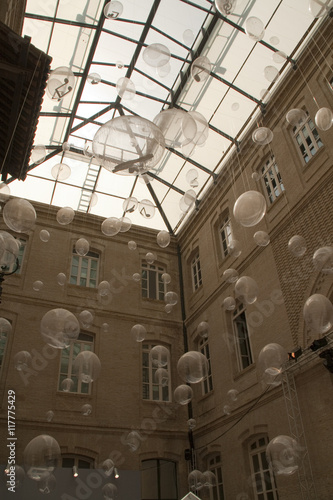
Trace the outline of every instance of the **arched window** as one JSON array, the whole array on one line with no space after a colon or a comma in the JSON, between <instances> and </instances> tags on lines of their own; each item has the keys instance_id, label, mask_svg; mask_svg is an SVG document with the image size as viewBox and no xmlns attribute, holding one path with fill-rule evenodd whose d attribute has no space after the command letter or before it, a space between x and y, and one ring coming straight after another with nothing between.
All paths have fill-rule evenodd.
<instances>
[{"instance_id":1,"label":"arched window","mask_svg":"<svg viewBox=\"0 0 333 500\"><path fill-rule=\"evenodd\" d=\"M209 488L210 496L210 500L225 500L223 485L223 483L221 457L219 453L218 453L208 458L207 468L215 475L216 481L215 485L211 488Z\"/></svg>"},{"instance_id":2,"label":"arched window","mask_svg":"<svg viewBox=\"0 0 333 500\"><path fill-rule=\"evenodd\" d=\"M257 438L249 442L249 451L252 485L255 496L255 500L278 500L278 493L276 488L274 475L270 468L266 459L266 449L268 442L268 437L265 435Z\"/></svg>"},{"instance_id":3,"label":"arched window","mask_svg":"<svg viewBox=\"0 0 333 500\"><path fill-rule=\"evenodd\" d=\"M177 474L177 470L176 463L173 461L162 459L151 459L142 461L141 472L141 500L174 500L178 499Z\"/></svg>"}]
</instances>

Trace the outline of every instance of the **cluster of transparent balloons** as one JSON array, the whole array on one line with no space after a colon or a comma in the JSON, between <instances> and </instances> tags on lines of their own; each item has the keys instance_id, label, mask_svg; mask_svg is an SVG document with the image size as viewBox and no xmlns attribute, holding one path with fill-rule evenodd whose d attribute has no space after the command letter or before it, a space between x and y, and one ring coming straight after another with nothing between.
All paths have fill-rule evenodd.
<instances>
[{"instance_id":1,"label":"cluster of transparent balloons","mask_svg":"<svg viewBox=\"0 0 333 500\"><path fill-rule=\"evenodd\" d=\"M197 469L193 469L188 475L188 482L190 491L195 492L199 491L206 487L207 488L213 488L217 483L215 474L211 471L207 470L207 471L202 472Z\"/></svg>"}]
</instances>

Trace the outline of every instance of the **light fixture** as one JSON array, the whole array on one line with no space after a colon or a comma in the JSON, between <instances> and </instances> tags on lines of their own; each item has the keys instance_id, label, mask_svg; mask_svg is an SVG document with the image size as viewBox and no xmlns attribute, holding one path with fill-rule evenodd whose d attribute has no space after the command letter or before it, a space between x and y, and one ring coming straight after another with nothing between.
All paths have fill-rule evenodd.
<instances>
[{"instance_id":1,"label":"light fixture","mask_svg":"<svg viewBox=\"0 0 333 500\"><path fill-rule=\"evenodd\" d=\"M10 466L8 462L7 465L5 469L4 468L4 472L7 476L8 475L10 471Z\"/></svg>"},{"instance_id":2,"label":"light fixture","mask_svg":"<svg viewBox=\"0 0 333 500\"><path fill-rule=\"evenodd\" d=\"M313 351L315 351L327 345L327 340L324 336L323 338L318 339L313 342L310 346L310 349Z\"/></svg>"},{"instance_id":3,"label":"light fixture","mask_svg":"<svg viewBox=\"0 0 333 500\"><path fill-rule=\"evenodd\" d=\"M302 354L302 349L301 347L297 347L293 352L289 352L288 355L289 360L293 360L297 361L297 360Z\"/></svg>"},{"instance_id":4,"label":"light fixture","mask_svg":"<svg viewBox=\"0 0 333 500\"><path fill-rule=\"evenodd\" d=\"M114 474L116 479L120 478L119 477L119 473L117 468L115 466L114 470Z\"/></svg>"},{"instance_id":5,"label":"light fixture","mask_svg":"<svg viewBox=\"0 0 333 500\"><path fill-rule=\"evenodd\" d=\"M79 473L78 475L78 471L77 466L74 465L72 469L73 471L73 475L74 477L78 477Z\"/></svg>"}]
</instances>

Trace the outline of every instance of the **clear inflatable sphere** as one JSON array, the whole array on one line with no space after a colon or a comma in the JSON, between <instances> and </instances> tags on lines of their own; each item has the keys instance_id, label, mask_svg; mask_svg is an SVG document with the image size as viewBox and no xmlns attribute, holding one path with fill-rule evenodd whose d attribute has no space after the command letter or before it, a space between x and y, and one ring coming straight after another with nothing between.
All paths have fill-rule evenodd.
<instances>
[{"instance_id":1,"label":"clear inflatable sphere","mask_svg":"<svg viewBox=\"0 0 333 500\"><path fill-rule=\"evenodd\" d=\"M156 258L156 256L151 252L147 252L145 256L146 260L147 263L149 264L153 264Z\"/></svg>"},{"instance_id":2,"label":"clear inflatable sphere","mask_svg":"<svg viewBox=\"0 0 333 500\"><path fill-rule=\"evenodd\" d=\"M259 173L257 172L253 172L251 176L254 181L257 182L259 181L261 177Z\"/></svg>"},{"instance_id":3,"label":"clear inflatable sphere","mask_svg":"<svg viewBox=\"0 0 333 500\"><path fill-rule=\"evenodd\" d=\"M9 233L5 231L0 231L0 266L2 267L7 266L5 267L10 267L16 263L20 247L19 241L13 236Z\"/></svg>"},{"instance_id":4,"label":"clear inflatable sphere","mask_svg":"<svg viewBox=\"0 0 333 500\"><path fill-rule=\"evenodd\" d=\"M74 74L70 68L66 67L58 67L50 73L47 83L46 90L48 97L55 101L59 101L73 90L75 82L75 78Z\"/></svg>"},{"instance_id":5,"label":"clear inflatable sphere","mask_svg":"<svg viewBox=\"0 0 333 500\"><path fill-rule=\"evenodd\" d=\"M40 329L43 340L49 345L56 348L61 349L67 348L71 342L77 339L80 332L80 326L76 317L68 310L60 308L56 308L49 311L44 315L41 321Z\"/></svg>"},{"instance_id":6,"label":"clear inflatable sphere","mask_svg":"<svg viewBox=\"0 0 333 500\"><path fill-rule=\"evenodd\" d=\"M278 80L279 76L279 72L277 68L273 66L269 65L264 68L264 76L269 82L274 83Z\"/></svg>"},{"instance_id":7,"label":"clear inflatable sphere","mask_svg":"<svg viewBox=\"0 0 333 500\"><path fill-rule=\"evenodd\" d=\"M41 291L44 285L44 283L42 281L38 280L33 283L33 290L36 291Z\"/></svg>"},{"instance_id":8,"label":"clear inflatable sphere","mask_svg":"<svg viewBox=\"0 0 333 500\"><path fill-rule=\"evenodd\" d=\"M252 138L253 142L259 145L266 145L272 142L273 138L273 133L269 128L265 127L260 127L255 130L252 134Z\"/></svg>"},{"instance_id":9,"label":"clear inflatable sphere","mask_svg":"<svg viewBox=\"0 0 333 500\"><path fill-rule=\"evenodd\" d=\"M3 182L1 183L0 184L0 202L7 202L10 196L10 189L8 185Z\"/></svg>"},{"instance_id":10,"label":"clear inflatable sphere","mask_svg":"<svg viewBox=\"0 0 333 500\"><path fill-rule=\"evenodd\" d=\"M258 292L258 286L255 280L248 276L243 276L236 281L235 286L235 297L244 303L249 304L253 304L257 300Z\"/></svg>"},{"instance_id":11,"label":"clear inflatable sphere","mask_svg":"<svg viewBox=\"0 0 333 500\"><path fill-rule=\"evenodd\" d=\"M235 309L236 307L236 302L234 298L235 297L230 296L228 297L226 297L223 302L223 306L226 310L231 311Z\"/></svg>"},{"instance_id":12,"label":"clear inflatable sphere","mask_svg":"<svg viewBox=\"0 0 333 500\"><path fill-rule=\"evenodd\" d=\"M6 339L11 332L12 330L12 326L11 324L6 318L0 317L0 340L2 339Z\"/></svg>"},{"instance_id":13,"label":"clear inflatable sphere","mask_svg":"<svg viewBox=\"0 0 333 500\"><path fill-rule=\"evenodd\" d=\"M235 389L230 389L227 393L227 398L232 402L233 402L237 401L239 393L240 392Z\"/></svg>"},{"instance_id":14,"label":"clear inflatable sphere","mask_svg":"<svg viewBox=\"0 0 333 500\"><path fill-rule=\"evenodd\" d=\"M207 338L209 333L209 325L207 322L203 321L201 322L200 322L197 328L197 331L200 337L203 338Z\"/></svg>"},{"instance_id":15,"label":"clear inflatable sphere","mask_svg":"<svg viewBox=\"0 0 333 500\"><path fill-rule=\"evenodd\" d=\"M278 45L279 45L280 41L280 39L276 36L272 36L269 41L271 45L275 46Z\"/></svg>"},{"instance_id":16,"label":"clear inflatable sphere","mask_svg":"<svg viewBox=\"0 0 333 500\"><path fill-rule=\"evenodd\" d=\"M209 366L207 358L201 353L197 351L189 351L181 356L177 364L177 370L180 377L183 381L192 384L198 383L208 376Z\"/></svg>"},{"instance_id":17,"label":"clear inflatable sphere","mask_svg":"<svg viewBox=\"0 0 333 500\"><path fill-rule=\"evenodd\" d=\"M57 482L55 477L53 474L49 474L41 479L37 484L38 484L38 489L40 493L45 494L49 494L56 489Z\"/></svg>"},{"instance_id":18,"label":"clear inflatable sphere","mask_svg":"<svg viewBox=\"0 0 333 500\"><path fill-rule=\"evenodd\" d=\"M67 280L67 278L65 274L63 273L58 273L57 278L57 282L60 286L64 286Z\"/></svg>"},{"instance_id":19,"label":"clear inflatable sphere","mask_svg":"<svg viewBox=\"0 0 333 500\"><path fill-rule=\"evenodd\" d=\"M70 378L65 378L61 383L61 388L63 392L70 392L72 389L74 385L74 381Z\"/></svg>"},{"instance_id":20,"label":"clear inflatable sphere","mask_svg":"<svg viewBox=\"0 0 333 500\"><path fill-rule=\"evenodd\" d=\"M162 276L162 280L165 284L169 284L171 281L171 276L167 273L163 273Z\"/></svg>"},{"instance_id":21,"label":"clear inflatable sphere","mask_svg":"<svg viewBox=\"0 0 333 500\"><path fill-rule=\"evenodd\" d=\"M56 218L57 222L61 225L66 225L70 224L73 220L75 215L75 211L70 207L62 207L57 213Z\"/></svg>"},{"instance_id":22,"label":"clear inflatable sphere","mask_svg":"<svg viewBox=\"0 0 333 500\"><path fill-rule=\"evenodd\" d=\"M170 304L166 304L164 308L165 312L168 314L170 314L172 312L173 308L174 307Z\"/></svg>"},{"instance_id":23,"label":"clear inflatable sphere","mask_svg":"<svg viewBox=\"0 0 333 500\"><path fill-rule=\"evenodd\" d=\"M198 187L199 183L198 182L198 171L195 169L191 169L187 172L186 176L186 180L192 188L194 188Z\"/></svg>"},{"instance_id":24,"label":"clear inflatable sphere","mask_svg":"<svg viewBox=\"0 0 333 500\"><path fill-rule=\"evenodd\" d=\"M158 368L163 368L167 366L168 364L169 355L169 351L165 346L159 345L155 345L150 351L149 355L153 365L154 366Z\"/></svg>"},{"instance_id":25,"label":"clear inflatable sphere","mask_svg":"<svg viewBox=\"0 0 333 500\"><path fill-rule=\"evenodd\" d=\"M288 354L286 350L280 345L276 343L271 343L262 348L258 356L257 365L257 370L258 378L262 380L265 385L276 386L280 385L282 380L281 373L282 375L283 366L288 360Z\"/></svg>"},{"instance_id":26,"label":"clear inflatable sphere","mask_svg":"<svg viewBox=\"0 0 333 500\"><path fill-rule=\"evenodd\" d=\"M84 310L79 313L79 320L83 328L90 328L91 324L92 325L94 317L92 313L91 312L87 310Z\"/></svg>"},{"instance_id":27,"label":"clear inflatable sphere","mask_svg":"<svg viewBox=\"0 0 333 500\"><path fill-rule=\"evenodd\" d=\"M161 248L165 248L169 246L171 239L170 235L168 231L162 230L157 235L156 240L157 238L157 243Z\"/></svg>"},{"instance_id":28,"label":"clear inflatable sphere","mask_svg":"<svg viewBox=\"0 0 333 500\"><path fill-rule=\"evenodd\" d=\"M128 213L133 213L138 207L138 200L134 197L128 197L130 198L126 198L123 203L123 209L125 213L130 212Z\"/></svg>"},{"instance_id":29,"label":"clear inflatable sphere","mask_svg":"<svg viewBox=\"0 0 333 500\"><path fill-rule=\"evenodd\" d=\"M109 236L113 236L119 233L121 227L121 223L119 219L115 217L111 217L104 220L101 225L101 230L104 235Z\"/></svg>"},{"instance_id":30,"label":"clear inflatable sphere","mask_svg":"<svg viewBox=\"0 0 333 500\"><path fill-rule=\"evenodd\" d=\"M112 459L107 459L102 463L101 467L103 471L106 476L110 476L112 473L114 469L115 465Z\"/></svg>"},{"instance_id":31,"label":"clear inflatable sphere","mask_svg":"<svg viewBox=\"0 0 333 500\"><path fill-rule=\"evenodd\" d=\"M137 273L134 273L132 277L133 279L133 281L138 282L142 281L141 280L141 274Z\"/></svg>"},{"instance_id":32,"label":"clear inflatable sphere","mask_svg":"<svg viewBox=\"0 0 333 500\"><path fill-rule=\"evenodd\" d=\"M95 134L92 145L93 152L95 157L104 168L114 173L129 175L137 175L142 174L152 169L161 159L165 149L165 140L161 130L152 122L139 116L126 115L117 117L105 123Z\"/></svg>"},{"instance_id":33,"label":"clear inflatable sphere","mask_svg":"<svg viewBox=\"0 0 333 500\"><path fill-rule=\"evenodd\" d=\"M297 108L293 108L287 112L286 117L287 122L292 126L296 126L296 127L300 126L307 121L307 114L303 109Z\"/></svg>"},{"instance_id":34,"label":"clear inflatable sphere","mask_svg":"<svg viewBox=\"0 0 333 500\"><path fill-rule=\"evenodd\" d=\"M123 6L121 2L117 1L114 0L107 3L104 8L104 16L108 19L112 20L113 19L117 19L122 14L123 10Z\"/></svg>"},{"instance_id":35,"label":"clear inflatable sphere","mask_svg":"<svg viewBox=\"0 0 333 500\"><path fill-rule=\"evenodd\" d=\"M54 179L63 181L69 178L71 174L71 168L67 165L63 163L59 163L59 164L54 165L51 170L51 174Z\"/></svg>"},{"instance_id":36,"label":"clear inflatable sphere","mask_svg":"<svg viewBox=\"0 0 333 500\"><path fill-rule=\"evenodd\" d=\"M202 83L206 81L210 75L212 69L212 65L210 61L207 57L203 56L200 56L194 60L191 66L191 75L194 81L198 83Z\"/></svg>"},{"instance_id":37,"label":"clear inflatable sphere","mask_svg":"<svg viewBox=\"0 0 333 500\"><path fill-rule=\"evenodd\" d=\"M325 16L329 11L333 4L332 5L332 0L310 0L309 3L309 10L311 14L314 18L319 18Z\"/></svg>"},{"instance_id":38,"label":"clear inflatable sphere","mask_svg":"<svg viewBox=\"0 0 333 500\"><path fill-rule=\"evenodd\" d=\"M101 80L101 76L97 73L90 73L87 77L87 82L91 84L92 85L97 85Z\"/></svg>"},{"instance_id":39,"label":"clear inflatable sphere","mask_svg":"<svg viewBox=\"0 0 333 500\"><path fill-rule=\"evenodd\" d=\"M152 202L149 200L144 199L139 202L139 207L138 205L139 212L144 218L149 219L153 218L153 217L155 213L155 208Z\"/></svg>"},{"instance_id":40,"label":"clear inflatable sphere","mask_svg":"<svg viewBox=\"0 0 333 500\"><path fill-rule=\"evenodd\" d=\"M190 491L194 491L201 490L203 487L205 483L205 478L202 472L198 470L194 469L189 473L188 478L188 482Z\"/></svg>"},{"instance_id":41,"label":"clear inflatable sphere","mask_svg":"<svg viewBox=\"0 0 333 500\"><path fill-rule=\"evenodd\" d=\"M166 146L175 148L179 148L192 142L196 136L197 132L197 127L195 119L190 114L183 110L175 108L171 108L163 111L156 115L153 121L162 133L164 137Z\"/></svg>"},{"instance_id":42,"label":"clear inflatable sphere","mask_svg":"<svg viewBox=\"0 0 333 500\"><path fill-rule=\"evenodd\" d=\"M257 191L247 191L238 197L234 205L233 209L233 213L236 221L244 227L250 227L254 226L260 222L265 215L266 211L266 202L265 198L262 194Z\"/></svg>"},{"instance_id":43,"label":"clear inflatable sphere","mask_svg":"<svg viewBox=\"0 0 333 500\"><path fill-rule=\"evenodd\" d=\"M157 75L161 78L164 78L169 75L171 70L171 66L169 62L168 63L162 66L157 67L156 70Z\"/></svg>"},{"instance_id":44,"label":"clear inflatable sphere","mask_svg":"<svg viewBox=\"0 0 333 500\"><path fill-rule=\"evenodd\" d=\"M46 149L44 145L38 145L34 146L31 152L30 159L31 163L33 163L36 165L40 164L45 160L46 154Z\"/></svg>"},{"instance_id":45,"label":"clear inflatable sphere","mask_svg":"<svg viewBox=\"0 0 333 500\"><path fill-rule=\"evenodd\" d=\"M15 476L10 480L14 480L16 488L18 488L22 486L25 478L25 473L24 469L20 466L16 464L13 466L12 467L14 468ZM6 475L6 470L5 473Z\"/></svg>"},{"instance_id":46,"label":"clear inflatable sphere","mask_svg":"<svg viewBox=\"0 0 333 500\"><path fill-rule=\"evenodd\" d=\"M143 50L142 55L143 59L148 66L156 68L164 66L169 63L171 56L170 50L164 45L159 43L154 43L149 45Z\"/></svg>"},{"instance_id":47,"label":"clear inflatable sphere","mask_svg":"<svg viewBox=\"0 0 333 500\"><path fill-rule=\"evenodd\" d=\"M28 201L24 199L18 198L13 198L4 205L3 211L3 219L7 227L13 231L20 233L29 231L34 225L37 217L36 212L32 204Z\"/></svg>"},{"instance_id":48,"label":"clear inflatable sphere","mask_svg":"<svg viewBox=\"0 0 333 500\"><path fill-rule=\"evenodd\" d=\"M127 436L125 441L126 445L128 445L131 451L133 452L137 451L141 444L140 436L138 432L134 431L131 431Z\"/></svg>"},{"instance_id":49,"label":"clear inflatable sphere","mask_svg":"<svg viewBox=\"0 0 333 500\"><path fill-rule=\"evenodd\" d=\"M193 391L191 387L185 384L181 385L179 385L174 391L174 401L179 404L182 405L186 405L192 400L193 396Z\"/></svg>"},{"instance_id":50,"label":"clear inflatable sphere","mask_svg":"<svg viewBox=\"0 0 333 500\"><path fill-rule=\"evenodd\" d=\"M182 36L184 44L188 46L189 47L191 46L194 40L194 34L192 30L190 29L188 29L184 31Z\"/></svg>"},{"instance_id":51,"label":"clear inflatable sphere","mask_svg":"<svg viewBox=\"0 0 333 500\"><path fill-rule=\"evenodd\" d=\"M81 407L81 411L82 415L87 416L91 415L92 411L92 405L89 404L85 404Z\"/></svg>"},{"instance_id":52,"label":"clear inflatable sphere","mask_svg":"<svg viewBox=\"0 0 333 500\"><path fill-rule=\"evenodd\" d=\"M204 482L204 486L210 488L214 488L212 487L216 486L216 478L215 474L211 471L208 470L203 472Z\"/></svg>"},{"instance_id":53,"label":"clear inflatable sphere","mask_svg":"<svg viewBox=\"0 0 333 500\"><path fill-rule=\"evenodd\" d=\"M232 268L228 268L223 272L223 276L225 280L229 283L234 283L238 280L239 276L238 271Z\"/></svg>"},{"instance_id":54,"label":"clear inflatable sphere","mask_svg":"<svg viewBox=\"0 0 333 500\"><path fill-rule=\"evenodd\" d=\"M198 146L200 147L204 146L208 138L209 134L209 125L207 120L202 114L197 111L188 111L189 116L194 119L196 124L197 132L193 140L191 141L194 146ZM196 185L191 185L191 182L187 179L190 183L191 187L198 187L198 180L194 181ZM197 175L198 178L198 172Z\"/></svg>"},{"instance_id":55,"label":"clear inflatable sphere","mask_svg":"<svg viewBox=\"0 0 333 500\"><path fill-rule=\"evenodd\" d=\"M105 280L101 282L100 282L97 288L98 290L98 294L101 296L106 296L110 294L111 292L111 287L109 282Z\"/></svg>"},{"instance_id":56,"label":"clear inflatable sphere","mask_svg":"<svg viewBox=\"0 0 333 500\"><path fill-rule=\"evenodd\" d=\"M47 422L52 422L52 421L54 417L54 412L51 410L50 410L46 412L46 418Z\"/></svg>"},{"instance_id":57,"label":"clear inflatable sphere","mask_svg":"<svg viewBox=\"0 0 333 500\"><path fill-rule=\"evenodd\" d=\"M179 205L182 212L186 212L193 207L195 203L197 198L196 194L194 190L189 190L184 193L184 194L180 200Z\"/></svg>"},{"instance_id":58,"label":"clear inflatable sphere","mask_svg":"<svg viewBox=\"0 0 333 500\"><path fill-rule=\"evenodd\" d=\"M328 298L323 295L319 294L314 294L309 297L306 301L303 308L303 314L304 320L307 326L313 333L320 334L324 334L330 331L333 326L333 306L331 302Z\"/></svg>"},{"instance_id":59,"label":"clear inflatable sphere","mask_svg":"<svg viewBox=\"0 0 333 500\"><path fill-rule=\"evenodd\" d=\"M106 483L102 488L103 499L106 500L116 500L118 493L117 487L114 484L110 483Z\"/></svg>"},{"instance_id":60,"label":"clear inflatable sphere","mask_svg":"<svg viewBox=\"0 0 333 500\"><path fill-rule=\"evenodd\" d=\"M295 473L298 469L302 458L301 449L296 440L288 436L280 435L271 440L268 444L266 450L266 459L272 471L278 475L290 475Z\"/></svg>"},{"instance_id":61,"label":"clear inflatable sphere","mask_svg":"<svg viewBox=\"0 0 333 500\"><path fill-rule=\"evenodd\" d=\"M86 256L89 251L90 246L88 241L84 238L80 238L76 241L75 245L75 249L77 254L81 256Z\"/></svg>"},{"instance_id":62,"label":"clear inflatable sphere","mask_svg":"<svg viewBox=\"0 0 333 500\"><path fill-rule=\"evenodd\" d=\"M248 17L245 23L245 31L249 38L250 38L254 41L260 41L264 36L265 32L265 28L264 24L259 18L255 17Z\"/></svg>"},{"instance_id":63,"label":"clear inflatable sphere","mask_svg":"<svg viewBox=\"0 0 333 500\"><path fill-rule=\"evenodd\" d=\"M101 329L103 333L108 333L109 331L109 324L105 322L105 323L102 324Z\"/></svg>"},{"instance_id":64,"label":"clear inflatable sphere","mask_svg":"<svg viewBox=\"0 0 333 500\"><path fill-rule=\"evenodd\" d=\"M289 240L288 245L288 250L296 257L301 257L306 253L307 247L305 239L301 236L299 235L295 235Z\"/></svg>"},{"instance_id":65,"label":"clear inflatable sphere","mask_svg":"<svg viewBox=\"0 0 333 500\"><path fill-rule=\"evenodd\" d=\"M169 304L173 306L177 304L178 300L178 295L174 292L170 291L166 293L165 294L164 299L167 305L168 304Z\"/></svg>"},{"instance_id":66,"label":"clear inflatable sphere","mask_svg":"<svg viewBox=\"0 0 333 500\"><path fill-rule=\"evenodd\" d=\"M215 6L216 8L222 15L227 16L233 12L235 8L237 0L215 0Z\"/></svg>"},{"instance_id":67,"label":"clear inflatable sphere","mask_svg":"<svg viewBox=\"0 0 333 500\"><path fill-rule=\"evenodd\" d=\"M277 64L281 64L286 62L288 55L281 51L275 51L277 52L273 52L272 58L275 63Z\"/></svg>"},{"instance_id":68,"label":"clear inflatable sphere","mask_svg":"<svg viewBox=\"0 0 333 500\"><path fill-rule=\"evenodd\" d=\"M73 369L83 383L90 383L94 381L99 378L101 367L101 363L97 355L90 351L81 351L77 356L74 361L73 365Z\"/></svg>"},{"instance_id":69,"label":"clear inflatable sphere","mask_svg":"<svg viewBox=\"0 0 333 500\"><path fill-rule=\"evenodd\" d=\"M128 248L131 250L136 250L137 246L136 242L131 240L131 241L128 242Z\"/></svg>"},{"instance_id":70,"label":"clear inflatable sphere","mask_svg":"<svg viewBox=\"0 0 333 500\"><path fill-rule=\"evenodd\" d=\"M146 329L143 325L139 324L135 324L131 329L131 334L133 338L136 342L142 342L145 338L147 333Z\"/></svg>"},{"instance_id":71,"label":"clear inflatable sphere","mask_svg":"<svg viewBox=\"0 0 333 500\"><path fill-rule=\"evenodd\" d=\"M267 246L270 242L270 238L267 232L263 231L257 231L253 236L255 243L259 246L263 246L263 247Z\"/></svg>"},{"instance_id":72,"label":"clear inflatable sphere","mask_svg":"<svg viewBox=\"0 0 333 500\"><path fill-rule=\"evenodd\" d=\"M231 413L231 406L229 405L224 405L223 407L223 411L225 415L230 415Z\"/></svg>"},{"instance_id":73,"label":"clear inflatable sphere","mask_svg":"<svg viewBox=\"0 0 333 500\"><path fill-rule=\"evenodd\" d=\"M169 381L169 375L168 371L164 368L159 368L155 371L154 376L154 382L163 387L169 386L168 385Z\"/></svg>"},{"instance_id":74,"label":"clear inflatable sphere","mask_svg":"<svg viewBox=\"0 0 333 500\"><path fill-rule=\"evenodd\" d=\"M42 242L48 242L50 238L50 232L44 229L40 231L39 235Z\"/></svg>"},{"instance_id":75,"label":"clear inflatable sphere","mask_svg":"<svg viewBox=\"0 0 333 500\"><path fill-rule=\"evenodd\" d=\"M313 263L315 270L319 271L325 274L333 274L333 246L326 246L318 249L314 252L313 259Z\"/></svg>"},{"instance_id":76,"label":"clear inflatable sphere","mask_svg":"<svg viewBox=\"0 0 333 500\"><path fill-rule=\"evenodd\" d=\"M196 420L192 418L188 420L187 423L189 429L192 430L196 427Z\"/></svg>"},{"instance_id":77,"label":"clear inflatable sphere","mask_svg":"<svg viewBox=\"0 0 333 500\"><path fill-rule=\"evenodd\" d=\"M333 114L331 110L331 109L323 107L318 110L315 116L315 121L316 125L319 130L326 131L330 129L332 127L333 123Z\"/></svg>"},{"instance_id":78,"label":"clear inflatable sphere","mask_svg":"<svg viewBox=\"0 0 333 500\"><path fill-rule=\"evenodd\" d=\"M233 257L236 258L240 256L242 252L241 245L239 241L234 239L230 241L229 240L228 249L228 254Z\"/></svg>"},{"instance_id":79,"label":"clear inflatable sphere","mask_svg":"<svg viewBox=\"0 0 333 500\"><path fill-rule=\"evenodd\" d=\"M16 370L21 371L25 371L30 366L32 358L30 353L27 351L21 351L14 355L13 361L16 369Z\"/></svg>"},{"instance_id":80,"label":"clear inflatable sphere","mask_svg":"<svg viewBox=\"0 0 333 500\"><path fill-rule=\"evenodd\" d=\"M133 100L136 94L136 90L135 85L132 80L126 77L122 77L117 81L116 86L116 90L119 97L125 100Z\"/></svg>"},{"instance_id":81,"label":"clear inflatable sphere","mask_svg":"<svg viewBox=\"0 0 333 500\"><path fill-rule=\"evenodd\" d=\"M48 477L53 470L60 465L61 457L61 451L58 442L52 437L48 435L39 435L31 440L24 449L23 455L23 459L27 475L31 479L38 481L40 481Z\"/></svg>"}]
</instances>

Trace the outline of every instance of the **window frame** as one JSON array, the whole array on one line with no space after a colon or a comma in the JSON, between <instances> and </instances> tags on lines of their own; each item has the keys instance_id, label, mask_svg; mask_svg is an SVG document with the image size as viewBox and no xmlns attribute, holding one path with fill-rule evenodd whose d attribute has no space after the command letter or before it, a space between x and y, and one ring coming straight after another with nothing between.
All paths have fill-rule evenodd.
<instances>
[{"instance_id":1,"label":"window frame","mask_svg":"<svg viewBox=\"0 0 333 500\"><path fill-rule=\"evenodd\" d=\"M239 303L233 312L232 317L232 322L233 332L235 339L237 358L238 367L239 371L243 371L254 363L251 345L250 340L250 334L248 325L246 317L246 309L243 303ZM246 327L240 331L236 326L240 324ZM236 321L242 315L242 321ZM244 333L243 339L239 334ZM243 350L243 346L245 346L245 351Z\"/></svg>"},{"instance_id":2,"label":"window frame","mask_svg":"<svg viewBox=\"0 0 333 500\"><path fill-rule=\"evenodd\" d=\"M194 292L198 290L202 285L202 276L199 251L197 252L191 261L191 270L192 284L193 290Z\"/></svg>"},{"instance_id":3,"label":"window frame","mask_svg":"<svg viewBox=\"0 0 333 500\"><path fill-rule=\"evenodd\" d=\"M265 164L261 166L261 177L264 191L271 205L277 200L277 198L285 192L285 188L282 179L281 174L278 168L274 155L273 154L268 158L266 159Z\"/></svg>"},{"instance_id":4,"label":"window frame","mask_svg":"<svg viewBox=\"0 0 333 500\"><path fill-rule=\"evenodd\" d=\"M225 497L223 485L222 462L220 453L216 453L208 457L207 462L207 469L215 475L216 481L215 485L209 488L209 496L210 500L225 500Z\"/></svg>"},{"instance_id":5,"label":"window frame","mask_svg":"<svg viewBox=\"0 0 333 500\"><path fill-rule=\"evenodd\" d=\"M229 245L233 238L232 237L231 219L229 214L228 214L223 217L223 218L219 226L219 237L221 249L222 259L226 258L229 254Z\"/></svg>"},{"instance_id":6,"label":"window frame","mask_svg":"<svg viewBox=\"0 0 333 500\"><path fill-rule=\"evenodd\" d=\"M89 251L86 255L82 256L76 253L75 248L73 250L71 264L70 277L69 282L71 285L78 286L85 288L97 288L98 284L98 279L100 259L100 254L95 251ZM81 265L87 260L87 273L86 277L81 276L83 269L86 269ZM96 269L92 269L92 262L97 262ZM96 270L96 278L92 278L91 273ZM77 276L73 272L73 268L77 266ZM78 258L78 262L77 265L74 265L74 258ZM81 280L86 279L86 284L82 284ZM92 280L94 283L93 287L91 284ZM72 281L75 280L75 282Z\"/></svg>"},{"instance_id":7,"label":"window frame","mask_svg":"<svg viewBox=\"0 0 333 500\"><path fill-rule=\"evenodd\" d=\"M170 353L170 345L165 345L168 349L168 364L164 367L168 372L169 377L167 386L162 386L154 382L154 375L158 367L154 367L150 355L150 350L157 345L163 345L163 343L151 341L147 342L143 341L142 344L141 367L142 385L142 399L146 401L171 402L171 376ZM158 399L154 398L154 394L158 394ZM148 377L144 375L148 373ZM144 396L148 394L148 398Z\"/></svg>"},{"instance_id":8,"label":"window frame","mask_svg":"<svg viewBox=\"0 0 333 500\"><path fill-rule=\"evenodd\" d=\"M203 337L198 340L198 350L207 358L208 362L208 373L206 377L201 381L202 393L203 395L207 395L213 391L213 382L211 366L211 361L209 343L208 335L207 337Z\"/></svg>"},{"instance_id":9,"label":"window frame","mask_svg":"<svg viewBox=\"0 0 333 500\"><path fill-rule=\"evenodd\" d=\"M66 348L61 350L61 353L59 366L58 385L58 391L64 392L61 387L62 381L67 378L71 378L74 382L73 390L75 387L75 378L77 381L77 390L66 391L66 393L84 395L91 395L91 383L87 384L82 382L79 376L76 376L73 372L73 364L75 360L78 353L87 350L94 352L94 336L85 332L81 332L78 337L76 341L71 342L70 346ZM64 358L68 359L67 374L63 369L62 371L62 366ZM80 350L74 358L74 349L76 344L80 344ZM90 349L84 349L84 346L90 346ZM87 388L87 391L81 389L83 385L83 389ZM68 352L68 356L64 355ZM92 340L88 340L89 337Z\"/></svg>"},{"instance_id":10,"label":"window frame","mask_svg":"<svg viewBox=\"0 0 333 500\"><path fill-rule=\"evenodd\" d=\"M273 471L270 468L266 458L266 449L269 442L267 435L260 435L250 441L248 445L248 453L249 457L252 482L253 492L255 496L255 500L279 500L278 492ZM266 489L267 484L270 484L270 488ZM262 492L257 490L262 487ZM271 496L267 496L268 492ZM254 457L258 457L255 460ZM273 499L271 495L271 494L273 494Z\"/></svg>"},{"instance_id":11,"label":"window frame","mask_svg":"<svg viewBox=\"0 0 333 500\"><path fill-rule=\"evenodd\" d=\"M151 459L141 460L141 500L178 500L178 484L177 463L176 461L163 458L149 458ZM162 468L166 463L173 464L172 478L174 478L175 494L174 498L167 498L162 496L161 485L162 483L161 478L162 480L161 472ZM147 498L143 495L144 491L143 492L145 482L143 478L143 473L147 470L156 471L156 482L157 494L154 492L147 496L152 498ZM156 462L156 465L153 464L146 468L143 468L143 464L146 462L152 462ZM154 482L150 476L148 483L150 487Z\"/></svg>"},{"instance_id":12,"label":"window frame","mask_svg":"<svg viewBox=\"0 0 333 500\"><path fill-rule=\"evenodd\" d=\"M61 457L62 464L61 467L64 468L73 468L74 466L78 469L93 469L95 461L91 458L86 456L80 455L67 454L63 454ZM74 462L70 465L64 465L64 460L70 460ZM83 466L84 467L81 466L85 464L85 465L89 465L89 467Z\"/></svg>"},{"instance_id":13,"label":"window frame","mask_svg":"<svg viewBox=\"0 0 333 500\"><path fill-rule=\"evenodd\" d=\"M306 121L299 125L293 126L293 134L297 149L302 159L304 165L307 165L313 157L319 150L324 145L313 121L307 112L308 117ZM309 142L306 140L309 139Z\"/></svg>"},{"instance_id":14,"label":"window frame","mask_svg":"<svg viewBox=\"0 0 333 500\"><path fill-rule=\"evenodd\" d=\"M164 297L166 292L166 285L162 279L162 275L166 272L165 267L157 263L151 264L141 261L141 295L143 299L149 299L153 300L164 301ZM154 278L152 280L153 274Z\"/></svg>"}]
</instances>

